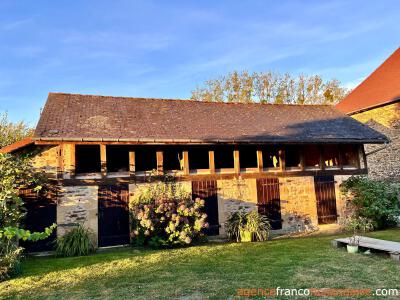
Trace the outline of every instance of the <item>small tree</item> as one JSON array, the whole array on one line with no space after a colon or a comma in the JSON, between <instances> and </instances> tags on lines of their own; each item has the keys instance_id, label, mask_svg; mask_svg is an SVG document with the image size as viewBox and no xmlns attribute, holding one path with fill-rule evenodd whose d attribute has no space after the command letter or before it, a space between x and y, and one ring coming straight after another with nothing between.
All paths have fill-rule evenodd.
<instances>
[{"instance_id":1,"label":"small tree","mask_svg":"<svg viewBox=\"0 0 400 300\"><path fill-rule=\"evenodd\" d=\"M52 189L43 173L38 173L32 166L30 162L29 156L14 156L7 154L0 154L0 280L5 279L17 271L22 250L18 245L18 240L26 240L35 241L47 238L55 228L55 224L47 229L43 233L38 232L32 233L30 231L20 228L20 223L25 214L24 202L19 195L20 188L31 188L38 193L45 193L47 190Z\"/></svg>"},{"instance_id":2,"label":"small tree","mask_svg":"<svg viewBox=\"0 0 400 300\"><path fill-rule=\"evenodd\" d=\"M33 129L24 122L22 121L15 123L11 122L8 117L8 113L0 114L0 148L1 148L18 141L33 134Z\"/></svg>"}]
</instances>

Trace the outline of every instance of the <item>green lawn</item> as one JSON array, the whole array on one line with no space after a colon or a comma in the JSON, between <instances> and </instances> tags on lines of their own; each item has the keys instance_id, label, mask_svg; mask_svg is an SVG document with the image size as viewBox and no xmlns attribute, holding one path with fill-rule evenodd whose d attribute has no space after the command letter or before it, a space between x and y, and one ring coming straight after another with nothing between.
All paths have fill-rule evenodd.
<instances>
[{"instance_id":1,"label":"green lawn","mask_svg":"<svg viewBox=\"0 0 400 300\"><path fill-rule=\"evenodd\" d=\"M383 287L400 289L400 264L378 255L367 256L359 254L353 255L330 247L331 236L290 239L283 239L260 243L228 244L209 244L184 249L166 250L147 250L125 249L96 254L88 257L66 258L30 258L23 262L23 272L19 277L0 284L0 298L43 299L41 298L66 299L111 298L147 299L164 298L199 299L209 298L216 299L223 299L234 296L239 288L274 288L278 286L285 288L379 288ZM374 237L400 241L400 229L370 233Z\"/></svg>"}]
</instances>

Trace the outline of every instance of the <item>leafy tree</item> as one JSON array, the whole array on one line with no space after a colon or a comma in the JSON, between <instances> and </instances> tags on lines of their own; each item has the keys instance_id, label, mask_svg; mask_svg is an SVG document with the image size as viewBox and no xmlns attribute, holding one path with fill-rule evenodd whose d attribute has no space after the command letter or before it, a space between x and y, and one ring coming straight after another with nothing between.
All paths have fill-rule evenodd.
<instances>
[{"instance_id":1,"label":"leafy tree","mask_svg":"<svg viewBox=\"0 0 400 300\"><path fill-rule=\"evenodd\" d=\"M251 74L246 71L241 72L235 71L224 76L214 79L206 81L202 87L197 87L192 93L192 100L219 102L265 103L288 104L336 104L347 95L348 91L340 85L340 82L336 79L325 81L318 75L309 76L302 74L296 77L287 73L283 74L271 72L255 72Z\"/></svg>"},{"instance_id":2,"label":"leafy tree","mask_svg":"<svg viewBox=\"0 0 400 300\"><path fill-rule=\"evenodd\" d=\"M4 113L0 115L0 148L4 147L15 142L20 140L33 134L33 129L29 125L22 121L15 123L11 122L8 117L8 113Z\"/></svg>"}]
</instances>

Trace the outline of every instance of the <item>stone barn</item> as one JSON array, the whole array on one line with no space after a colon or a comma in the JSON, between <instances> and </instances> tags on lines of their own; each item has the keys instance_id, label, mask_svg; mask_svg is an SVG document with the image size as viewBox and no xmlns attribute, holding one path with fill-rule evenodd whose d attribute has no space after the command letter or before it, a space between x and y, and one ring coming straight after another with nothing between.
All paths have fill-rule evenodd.
<instances>
[{"instance_id":1,"label":"stone barn","mask_svg":"<svg viewBox=\"0 0 400 300\"><path fill-rule=\"evenodd\" d=\"M96 234L98 247L120 245L129 243L129 225L128 202L147 182L152 172L172 175L195 196L205 199L205 208L210 226L209 235L223 235L225 221L229 213L238 209L257 210L269 218L274 230L297 231L323 224L336 223L342 212L344 204L339 192L339 184L351 175L367 174L367 163L363 144L387 142L385 136L330 106L316 105L247 104L237 103L216 103L195 101L114 97L56 93L50 93L33 137L6 147L2 151L16 154L26 151L35 150L34 165L45 172L60 186L60 192L51 199L42 199L39 206L31 205L28 212L29 226L37 228L53 222L58 223L57 234L61 235L77 223L82 223ZM45 217L40 217L43 209Z\"/></svg>"}]
</instances>

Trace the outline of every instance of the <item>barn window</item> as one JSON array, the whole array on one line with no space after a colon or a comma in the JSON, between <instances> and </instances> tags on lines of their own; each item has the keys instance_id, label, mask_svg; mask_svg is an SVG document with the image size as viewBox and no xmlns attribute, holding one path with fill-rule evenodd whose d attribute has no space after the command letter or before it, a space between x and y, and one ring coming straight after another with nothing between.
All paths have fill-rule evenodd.
<instances>
[{"instance_id":1,"label":"barn window","mask_svg":"<svg viewBox=\"0 0 400 300\"><path fill-rule=\"evenodd\" d=\"M129 170L129 146L113 145L108 145L106 148L107 172L128 172Z\"/></svg>"},{"instance_id":2,"label":"barn window","mask_svg":"<svg viewBox=\"0 0 400 300\"><path fill-rule=\"evenodd\" d=\"M262 149L263 165L264 168L273 169L278 168L280 167L279 160L279 151L278 147L272 146L267 146L266 148Z\"/></svg>"},{"instance_id":3,"label":"barn window","mask_svg":"<svg viewBox=\"0 0 400 300\"><path fill-rule=\"evenodd\" d=\"M96 173L101 171L100 149L100 145L76 145L75 151L75 155L76 173Z\"/></svg>"},{"instance_id":4,"label":"barn window","mask_svg":"<svg viewBox=\"0 0 400 300\"><path fill-rule=\"evenodd\" d=\"M157 169L157 161L156 150L154 147L150 146L141 146L143 147L139 147L135 148L135 168L136 172L139 172L155 170Z\"/></svg>"},{"instance_id":5,"label":"barn window","mask_svg":"<svg viewBox=\"0 0 400 300\"><path fill-rule=\"evenodd\" d=\"M341 147L342 159L342 163L344 167L351 167L358 168L359 166L359 159L358 150L356 146L354 145L342 145Z\"/></svg>"},{"instance_id":6,"label":"barn window","mask_svg":"<svg viewBox=\"0 0 400 300\"><path fill-rule=\"evenodd\" d=\"M253 146L243 146L239 148L239 156L240 168L242 169L253 168L257 168L258 166L257 153L257 147Z\"/></svg>"},{"instance_id":7,"label":"barn window","mask_svg":"<svg viewBox=\"0 0 400 300\"><path fill-rule=\"evenodd\" d=\"M300 148L297 146L289 146L285 147L285 158L286 168L299 168L301 167Z\"/></svg>"},{"instance_id":8,"label":"barn window","mask_svg":"<svg viewBox=\"0 0 400 300\"><path fill-rule=\"evenodd\" d=\"M305 165L305 167L311 169L320 167L320 150L318 146L316 145L308 145L304 147Z\"/></svg>"},{"instance_id":9,"label":"barn window","mask_svg":"<svg viewBox=\"0 0 400 300\"><path fill-rule=\"evenodd\" d=\"M233 169L234 167L234 147L228 145L224 146L220 145L222 146L217 146L214 148L214 152L215 168L220 170L223 169Z\"/></svg>"},{"instance_id":10,"label":"barn window","mask_svg":"<svg viewBox=\"0 0 400 300\"><path fill-rule=\"evenodd\" d=\"M339 149L337 145L325 145L323 149L323 155L325 167L330 168L337 168L339 165Z\"/></svg>"},{"instance_id":11,"label":"barn window","mask_svg":"<svg viewBox=\"0 0 400 300\"><path fill-rule=\"evenodd\" d=\"M179 147L171 146L163 148L163 166L164 170L169 170L167 171L176 170L183 170L184 165L183 162L183 148Z\"/></svg>"},{"instance_id":12,"label":"barn window","mask_svg":"<svg viewBox=\"0 0 400 300\"><path fill-rule=\"evenodd\" d=\"M206 147L193 147L189 149L189 166L190 170L194 170L209 169L209 149Z\"/></svg>"}]
</instances>

